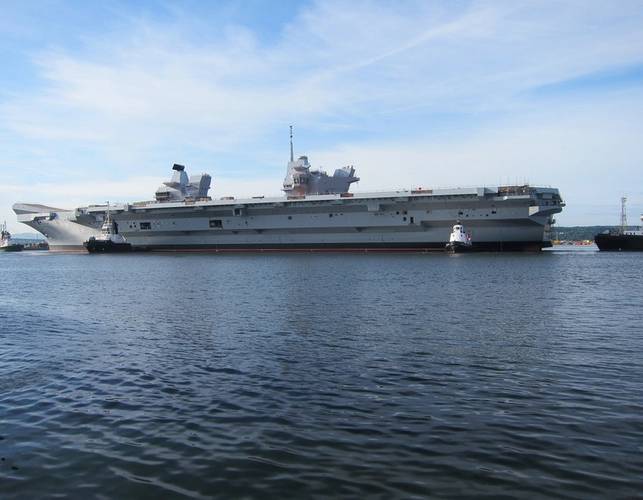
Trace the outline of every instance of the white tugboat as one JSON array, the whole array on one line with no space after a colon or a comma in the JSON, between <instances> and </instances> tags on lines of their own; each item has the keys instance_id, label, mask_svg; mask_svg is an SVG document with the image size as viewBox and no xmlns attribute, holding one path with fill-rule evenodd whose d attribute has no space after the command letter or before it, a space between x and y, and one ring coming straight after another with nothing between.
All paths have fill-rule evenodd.
<instances>
[{"instance_id":1,"label":"white tugboat","mask_svg":"<svg viewBox=\"0 0 643 500\"><path fill-rule=\"evenodd\" d=\"M449 241L445 247L446 250L453 253L459 253L471 251L473 247L470 234L466 232L463 225L459 221L453 226Z\"/></svg>"},{"instance_id":2,"label":"white tugboat","mask_svg":"<svg viewBox=\"0 0 643 500\"><path fill-rule=\"evenodd\" d=\"M118 231L118 224L111 217L108 202L106 216L101 228L101 234L95 237L90 237L88 241L84 242L84 246L89 253L113 253L128 252L132 250L132 247Z\"/></svg>"},{"instance_id":3,"label":"white tugboat","mask_svg":"<svg viewBox=\"0 0 643 500\"><path fill-rule=\"evenodd\" d=\"M6 220L0 227L0 251L9 252L22 251L24 247L20 244L12 243L11 236L9 232L6 228Z\"/></svg>"}]
</instances>

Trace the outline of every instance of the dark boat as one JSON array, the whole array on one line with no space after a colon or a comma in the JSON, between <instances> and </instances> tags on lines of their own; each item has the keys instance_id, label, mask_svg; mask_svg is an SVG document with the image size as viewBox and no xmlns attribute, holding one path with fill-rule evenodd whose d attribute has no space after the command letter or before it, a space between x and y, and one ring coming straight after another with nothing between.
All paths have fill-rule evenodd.
<instances>
[{"instance_id":1,"label":"dark boat","mask_svg":"<svg viewBox=\"0 0 643 500\"><path fill-rule=\"evenodd\" d=\"M12 244L10 245L0 246L0 252L18 252L23 250L24 249L23 245L19 244Z\"/></svg>"},{"instance_id":2,"label":"dark boat","mask_svg":"<svg viewBox=\"0 0 643 500\"><path fill-rule=\"evenodd\" d=\"M91 237L83 244L89 253L116 253L131 252L132 248L131 244L126 242L116 242L109 240L98 239L95 237Z\"/></svg>"},{"instance_id":3,"label":"dark boat","mask_svg":"<svg viewBox=\"0 0 643 500\"><path fill-rule=\"evenodd\" d=\"M132 245L126 241L124 237L118 233L118 226L116 222L111 219L109 211L109 203L106 218L101 229L101 234L97 237L91 237L86 241L83 244L89 253L123 253L132 251Z\"/></svg>"},{"instance_id":4,"label":"dark boat","mask_svg":"<svg viewBox=\"0 0 643 500\"><path fill-rule=\"evenodd\" d=\"M639 231L628 231L623 233L602 233L595 236L594 240L600 251L643 251L643 233Z\"/></svg>"},{"instance_id":5,"label":"dark boat","mask_svg":"<svg viewBox=\"0 0 643 500\"><path fill-rule=\"evenodd\" d=\"M594 240L600 251L643 251L643 216L640 217L642 223L640 230L627 230L626 202L627 200L624 196L621 200L621 227L616 230L608 231L596 235Z\"/></svg>"}]
</instances>

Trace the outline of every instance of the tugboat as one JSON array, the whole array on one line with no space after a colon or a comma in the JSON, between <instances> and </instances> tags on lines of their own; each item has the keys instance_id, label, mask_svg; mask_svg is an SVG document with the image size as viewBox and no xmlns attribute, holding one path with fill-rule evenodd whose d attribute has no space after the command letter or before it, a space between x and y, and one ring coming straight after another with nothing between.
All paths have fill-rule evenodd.
<instances>
[{"instance_id":1,"label":"tugboat","mask_svg":"<svg viewBox=\"0 0 643 500\"><path fill-rule=\"evenodd\" d=\"M458 220L451 231L449 242L445 246L445 250L452 253L462 253L471 251L473 247L470 234L466 233L463 225Z\"/></svg>"},{"instance_id":2,"label":"tugboat","mask_svg":"<svg viewBox=\"0 0 643 500\"><path fill-rule=\"evenodd\" d=\"M24 247L20 244L12 243L11 239L11 235L6 227L6 220L0 227L0 251L11 252L22 251Z\"/></svg>"},{"instance_id":3,"label":"tugboat","mask_svg":"<svg viewBox=\"0 0 643 500\"><path fill-rule=\"evenodd\" d=\"M90 237L88 241L82 243L89 253L120 253L132 251L132 245L126 241L124 237L118 233L118 224L111 218L108 204L106 217L101 229L101 234L97 237Z\"/></svg>"},{"instance_id":4,"label":"tugboat","mask_svg":"<svg viewBox=\"0 0 643 500\"><path fill-rule=\"evenodd\" d=\"M643 216L641 216L641 227L637 230L627 230L626 199L624 196L621 200L621 227L616 230L608 231L596 235L594 240L600 251L643 251Z\"/></svg>"}]
</instances>

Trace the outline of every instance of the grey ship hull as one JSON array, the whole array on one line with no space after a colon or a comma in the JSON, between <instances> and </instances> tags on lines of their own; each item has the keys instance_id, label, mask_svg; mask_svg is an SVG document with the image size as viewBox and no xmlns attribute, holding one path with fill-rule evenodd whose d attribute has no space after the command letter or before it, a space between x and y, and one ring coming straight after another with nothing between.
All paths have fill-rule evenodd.
<instances>
[{"instance_id":1,"label":"grey ship hull","mask_svg":"<svg viewBox=\"0 0 643 500\"><path fill-rule=\"evenodd\" d=\"M471 232L474 249L497 251L537 250L550 246L549 230L555 213L560 212L564 206L556 189L521 187L459 189L432 191L406 191L349 195L311 195L297 199L276 198L268 199L186 201L173 203L152 202L112 206L111 214L118 224L122 234L134 249L160 251L418 251L443 250L455 221L462 220ZM61 211L42 206L18 204L14 206L18 219L46 235L52 250L83 250L83 242L99 234L106 206L83 207L72 211Z\"/></svg>"}]
</instances>

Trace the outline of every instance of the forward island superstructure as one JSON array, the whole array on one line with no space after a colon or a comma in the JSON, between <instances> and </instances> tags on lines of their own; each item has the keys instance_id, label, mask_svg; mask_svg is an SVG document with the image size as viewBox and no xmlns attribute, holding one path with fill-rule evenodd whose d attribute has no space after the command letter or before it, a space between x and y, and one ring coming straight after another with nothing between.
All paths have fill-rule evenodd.
<instances>
[{"instance_id":1,"label":"forward island superstructure","mask_svg":"<svg viewBox=\"0 0 643 500\"><path fill-rule=\"evenodd\" d=\"M188 177L183 165L174 164L172 178L156 191L154 201L89 206L65 210L34 204L16 203L13 208L19 220L47 237L51 251L84 250L83 243L92 237L98 238L107 215L118 225L119 232L134 250L177 251L418 251L443 250L456 220L465 223L477 250L535 251L550 246L550 231L554 215L562 210L564 204L557 189L527 185L442 189L414 189L372 193L349 193L350 186L359 180L352 166L337 169L332 176L311 167L306 156L294 159L291 135L291 155L283 185L284 196L270 198L261 196L245 199L227 197L214 200L208 194L212 178L207 174Z\"/></svg>"}]
</instances>

